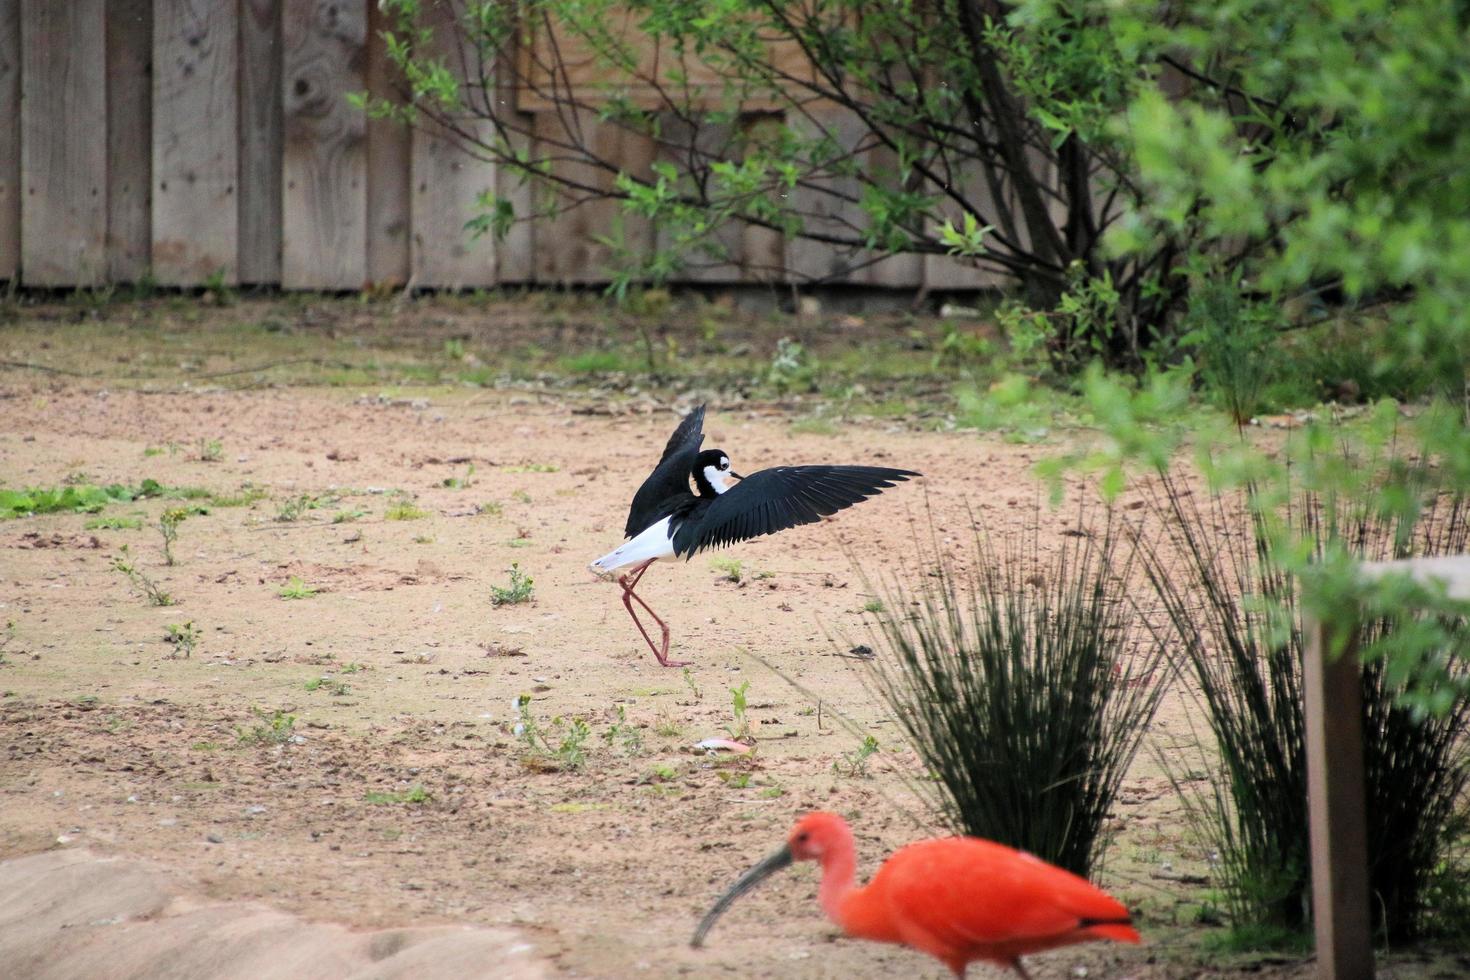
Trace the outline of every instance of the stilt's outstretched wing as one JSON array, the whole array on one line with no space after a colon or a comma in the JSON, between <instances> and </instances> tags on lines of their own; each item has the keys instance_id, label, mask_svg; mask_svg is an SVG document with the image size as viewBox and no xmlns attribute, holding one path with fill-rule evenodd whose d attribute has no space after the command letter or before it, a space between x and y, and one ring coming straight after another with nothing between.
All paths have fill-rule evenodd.
<instances>
[{"instance_id":1,"label":"stilt's outstretched wing","mask_svg":"<svg viewBox=\"0 0 1470 980\"><path fill-rule=\"evenodd\" d=\"M820 520L912 477L922 475L914 471L870 466L811 465L769 468L750 475L713 500L696 521L688 521L674 534L675 553L687 557L702 549L716 547Z\"/></svg>"},{"instance_id":2,"label":"stilt's outstretched wing","mask_svg":"<svg viewBox=\"0 0 1470 980\"><path fill-rule=\"evenodd\" d=\"M669 439L659 463L634 496L625 529L625 536L633 536L661 517L660 507L670 496L689 493L689 478L703 439L702 426L705 414L705 405L700 405L683 418Z\"/></svg>"}]
</instances>

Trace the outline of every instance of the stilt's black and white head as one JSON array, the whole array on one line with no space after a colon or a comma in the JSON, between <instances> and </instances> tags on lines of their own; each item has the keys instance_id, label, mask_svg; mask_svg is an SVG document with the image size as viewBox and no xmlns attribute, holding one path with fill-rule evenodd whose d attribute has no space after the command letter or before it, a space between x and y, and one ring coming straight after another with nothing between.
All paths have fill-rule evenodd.
<instances>
[{"instance_id":1,"label":"stilt's black and white head","mask_svg":"<svg viewBox=\"0 0 1470 980\"><path fill-rule=\"evenodd\" d=\"M700 497L713 497L726 492L729 488L728 479L744 479L732 470L730 461L726 453L719 449L710 449L699 452L692 474Z\"/></svg>"}]
</instances>

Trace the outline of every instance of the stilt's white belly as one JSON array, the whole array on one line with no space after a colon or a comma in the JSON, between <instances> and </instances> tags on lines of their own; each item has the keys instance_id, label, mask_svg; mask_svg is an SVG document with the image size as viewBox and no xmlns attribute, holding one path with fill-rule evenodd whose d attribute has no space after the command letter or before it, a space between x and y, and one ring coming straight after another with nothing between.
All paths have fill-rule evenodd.
<instances>
[{"instance_id":1,"label":"stilt's white belly","mask_svg":"<svg viewBox=\"0 0 1470 980\"><path fill-rule=\"evenodd\" d=\"M670 530L670 518L665 518L649 527L621 546L591 563L591 568L596 572L605 573L653 559L675 557Z\"/></svg>"}]
</instances>

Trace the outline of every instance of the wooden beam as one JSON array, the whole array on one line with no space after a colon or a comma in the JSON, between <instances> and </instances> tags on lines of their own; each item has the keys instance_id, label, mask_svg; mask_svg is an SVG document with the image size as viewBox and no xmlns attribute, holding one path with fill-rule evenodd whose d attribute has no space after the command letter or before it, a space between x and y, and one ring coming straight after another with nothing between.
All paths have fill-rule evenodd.
<instances>
[{"instance_id":1,"label":"wooden beam","mask_svg":"<svg viewBox=\"0 0 1470 980\"><path fill-rule=\"evenodd\" d=\"M280 0L240 0L239 33L239 143L238 147L239 201L239 279L248 284L279 284L281 277L283 136L281 15Z\"/></svg>"},{"instance_id":2,"label":"wooden beam","mask_svg":"<svg viewBox=\"0 0 1470 980\"><path fill-rule=\"evenodd\" d=\"M1367 849L1360 666L1355 648L1329 662L1326 656L1327 625L1309 617L1304 625L1307 635L1303 682L1313 906L1318 973L1325 980L1366 980L1374 976Z\"/></svg>"},{"instance_id":3,"label":"wooden beam","mask_svg":"<svg viewBox=\"0 0 1470 980\"><path fill-rule=\"evenodd\" d=\"M432 31L431 48L460 82L462 100L472 109L458 114L457 124L467 133L468 144L424 117L412 132L412 283L419 287L457 288L490 286L497 283L497 244L492 233L473 238L464 225L481 211L476 202L482 194L498 192L497 166L472 145L477 141L488 145L495 136L493 124L473 109L494 94L494 65L481 65L474 47L457 24L455 6L446 0L431 0L424 5L424 20Z\"/></svg>"},{"instance_id":4,"label":"wooden beam","mask_svg":"<svg viewBox=\"0 0 1470 980\"><path fill-rule=\"evenodd\" d=\"M367 280L367 186L366 115L348 103L347 94L365 89L367 6L365 0L282 0L284 126L282 285L289 289L359 290Z\"/></svg>"},{"instance_id":5,"label":"wooden beam","mask_svg":"<svg viewBox=\"0 0 1470 980\"><path fill-rule=\"evenodd\" d=\"M401 288L408 282L410 274L410 255L412 130L397 119L371 118L367 119L367 183L366 276L377 287ZM369 6L367 49L366 88L370 96L399 102L398 89L401 82L380 33L392 27L392 19L376 2Z\"/></svg>"},{"instance_id":6,"label":"wooden beam","mask_svg":"<svg viewBox=\"0 0 1470 980\"><path fill-rule=\"evenodd\" d=\"M14 280L19 268L21 249L21 141L21 53L20 0L0 0L0 281Z\"/></svg>"},{"instance_id":7,"label":"wooden beam","mask_svg":"<svg viewBox=\"0 0 1470 980\"><path fill-rule=\"evenodd\" d=\"M218 275L226 284L238 282L238 107L239 20L234 4L207 3L202 0L158 0L154 8L152 266L159 283L191 287Z\"/></svg>"},{"instance_id":8,"label":"wooden beam","mask_svg":"<svg viewBox=\"0 0 1470 980\"><path fill-rule=\"evenodd\" d=\"M153 0L109 0L106 13L107 133L107 202L108 216L107 249L108 276L111 282L138 282L151 272L151 192L153 13Z\"/></svg>"},{"instance_id":9,"label":"wooden beam","mask_svg":"<svg viewBox=\"0 0 1470 980\"><path fill-rule=\"evenodd\" d=\"M106 22L104 0L75 0L61 4L52 0L21 0L22 98L21 102L22 276L26 284L41 286L91 286L105 282L107 274L106 248L107 215L105 59Z\"/></svg>"}]
</instances>

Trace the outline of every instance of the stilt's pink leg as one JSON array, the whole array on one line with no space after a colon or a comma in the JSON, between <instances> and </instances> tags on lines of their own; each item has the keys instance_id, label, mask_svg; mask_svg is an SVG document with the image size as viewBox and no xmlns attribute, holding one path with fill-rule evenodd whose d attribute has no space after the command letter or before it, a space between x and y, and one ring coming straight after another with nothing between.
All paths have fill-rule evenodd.
<instances>
[{"instance_id":1,"label":"stilt's pink leg","mask_svg":"<svg viewBox=\"0 0 1470 980\"><path fill-rule=\"evenodd\" d=\"M623 604L660 664L666 667L685 667L689 662L677 661L670 661L667 657L670 640L670 631L667 625L634 590L639 581L654 559L649 559L618 579L623 589ZM654 642L633 608L632 601L637 601L660 627L662 643L661 647Z\"/></svg>"}]
</instances>

